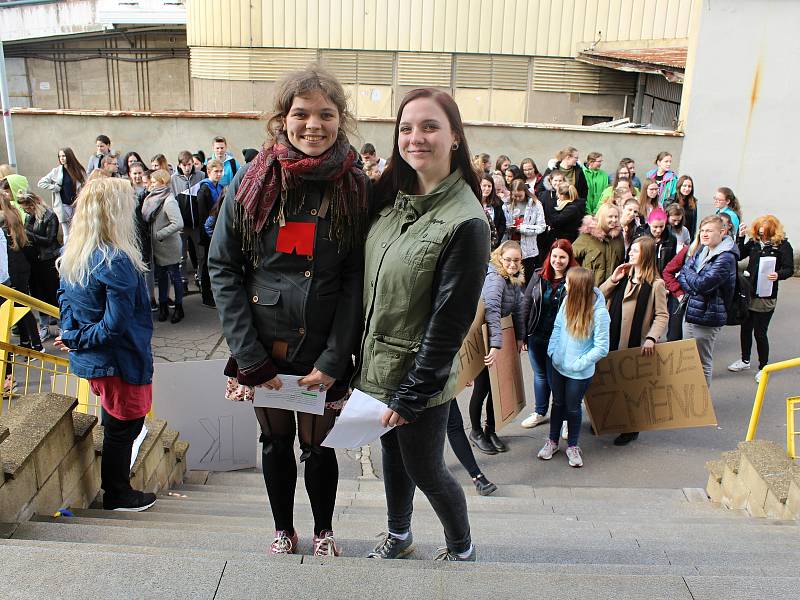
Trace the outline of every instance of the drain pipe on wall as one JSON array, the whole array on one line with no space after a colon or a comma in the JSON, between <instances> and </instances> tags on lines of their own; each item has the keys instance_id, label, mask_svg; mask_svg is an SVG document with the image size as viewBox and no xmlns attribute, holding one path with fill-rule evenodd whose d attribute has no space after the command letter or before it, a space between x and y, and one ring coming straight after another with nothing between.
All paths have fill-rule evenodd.
<instances>
[{"instance_id":1,"label":"drain pipe on wall","mask_svg":"<svg viewBox=\"0 0 800 600\"><path fill-rule=\"evenodd\" d=\"M4 128L8 162L10 166L16 170L16 166L17 168L12 124L11 120L10 103L8 92L8 86L6 74L5 60L3 48L3 44L0 40L0 103L2 107L3 121Z\"/></svg>"}]
</instances>

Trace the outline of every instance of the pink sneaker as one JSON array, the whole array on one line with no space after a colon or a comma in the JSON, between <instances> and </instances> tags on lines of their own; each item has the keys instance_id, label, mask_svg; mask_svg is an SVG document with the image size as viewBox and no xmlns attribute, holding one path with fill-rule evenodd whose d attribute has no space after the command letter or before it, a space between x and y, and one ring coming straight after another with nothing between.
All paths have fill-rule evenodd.
<instances>
[{"instance_id":1,"label":"pink sneaker","mask_svg":"<svg viewBox=\"0 0 800 600\"><path fill-rule=\"evenodd\" d=\"M298 536L295 529L290 536L287 531L281 530L275 531L275 537L269 549L269 555L272 556L295 554L298 543Z\"/></svg>"},{"instance_id":2,"label":"pink sneaker","mask_svg":"<svg viewBox=\"0 0 800 600\"><path fill-rule=\"evenodd\" d=\"M320 536L314 536L313 545L313 556L317 557L330 556L340 556L340 549L336 546L332 531L322 531Z\"/></svg>"}]
</instances>

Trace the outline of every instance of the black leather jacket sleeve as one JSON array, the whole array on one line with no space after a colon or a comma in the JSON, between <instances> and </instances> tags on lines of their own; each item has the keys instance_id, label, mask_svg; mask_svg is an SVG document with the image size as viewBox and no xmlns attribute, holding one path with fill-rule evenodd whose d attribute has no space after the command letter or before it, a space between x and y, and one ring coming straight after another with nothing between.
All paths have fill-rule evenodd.
<instances>
[{"instance_id":1,"label":"black leather jacket sleeve","mask_svg":"<svg viewBox=\"0 0 800 600\"><path fill-rule=\"evenodd\" d=\"M389 403L388 407L410 422L414 422L425 409L430 399L442 392L446 384L455 358L474 319L482 288L489 256L489 226L486 219L471 219L460 225L443 251L438 264L432 290L432 311L412 367Z\"/></svg>"}]
</instances>

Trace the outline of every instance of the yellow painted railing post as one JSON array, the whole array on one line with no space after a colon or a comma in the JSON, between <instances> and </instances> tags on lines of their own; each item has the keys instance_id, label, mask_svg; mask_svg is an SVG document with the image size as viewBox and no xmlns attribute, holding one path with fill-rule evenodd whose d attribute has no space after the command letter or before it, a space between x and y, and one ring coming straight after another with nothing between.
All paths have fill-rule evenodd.
<instances>
[{"instance_id":1,"label":"yellow painted railing post","mask_svg":"<svg viewBox=\"0 0 800 600\"><path fill-rule=\"evenodd\" d=\"M796 443L796 438L798 434L795 427L795 416L797 411L800 410L800 397L791 397L787 399L787 449L789 457L794 459L797 458Z\"/></svg>"},{"instance_id":2,"label":"yellow painted railing post","mask_svg":"<svg viewBox=\"0 0 800 600\"><path fill-rule=\"evenodd\" d=\"M89 381L85 379L78 379L77 392L77 396L78 402L77 411L83 413L89 413L89 399L91 394L90 391Z\"/></svg>"},{"instance_id":3,"label":"yellow painted railing post","mask_svg":"<svg viewBox=\"0 0 800 600\"><path fill-rule=\"evenodd\" d=\"M768 382L769 382L770 373L786 369L800 366L800 357L766 365L761 372L761 376L756 394L746 437L746 441L751 441L755 438ZM787 421L787 429L789 425Z\"/></svg>"}]
</instances>

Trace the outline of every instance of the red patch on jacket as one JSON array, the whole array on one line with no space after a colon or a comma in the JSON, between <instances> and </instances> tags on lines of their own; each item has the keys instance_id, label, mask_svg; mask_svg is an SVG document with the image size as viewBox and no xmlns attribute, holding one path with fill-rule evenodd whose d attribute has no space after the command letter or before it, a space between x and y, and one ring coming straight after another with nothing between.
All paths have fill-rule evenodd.
<instances>
[{"instance_id":1,"label":"red patch on jacket","mask_svg":"<svg viewBox=\"0 0 800 600\"><path fill-rule=\"evenodd\" d=\"M280 227L276 243L276 251L283 253L290 254L294 253L304 256L313 256L316 225L315 223L296 222L286 222L284 226Z\"/></svg>"}]
</instances>

